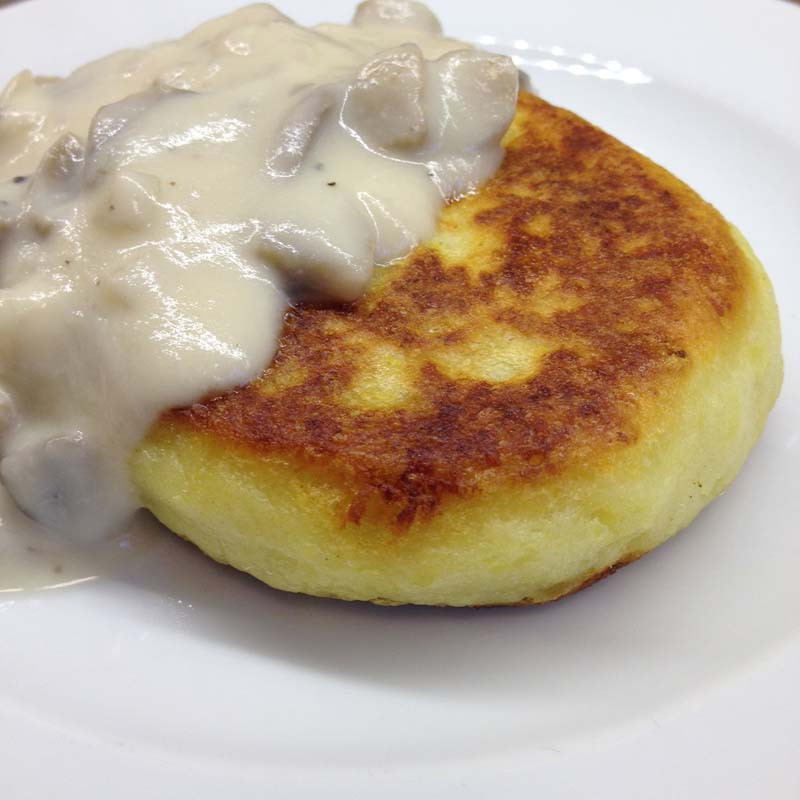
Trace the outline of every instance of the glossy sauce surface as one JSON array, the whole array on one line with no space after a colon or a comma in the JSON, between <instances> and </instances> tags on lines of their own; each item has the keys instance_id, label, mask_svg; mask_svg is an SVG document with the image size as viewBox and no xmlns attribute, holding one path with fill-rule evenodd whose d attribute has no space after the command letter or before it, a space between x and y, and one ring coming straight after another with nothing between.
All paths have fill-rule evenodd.
<instances>
[{"instance_id":1,"label":"glossy sauce surface","mask_svg":"<svg viewBox=\"0 0 800 800\"><path fill-rule=\"evenodd\" d=\"M518 75L511 61L442 37L436 18L421 4L371 0L358 6L352 26L300 27L269 5L253 5L202 25L182 39L139 50L125 50L82 67L63 80L19 73L0 97L0 473L4 486L0 546L6 561L19 551L20 509L62 541L94 542L120 527L139 505L126 476L128 453L160 412L254 380L274 355L285 311L292 301L341 302L359 298L377 265L402 256L433 232L441 204L474 189L495 171L502 157L500 141L515 111Z\"/></svg>"}]
</instances>

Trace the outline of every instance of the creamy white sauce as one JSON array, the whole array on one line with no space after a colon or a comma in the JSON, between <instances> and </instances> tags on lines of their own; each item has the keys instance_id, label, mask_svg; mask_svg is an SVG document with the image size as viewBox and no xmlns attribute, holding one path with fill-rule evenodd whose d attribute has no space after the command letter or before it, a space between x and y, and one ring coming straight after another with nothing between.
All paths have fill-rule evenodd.
<instances>
[{"instance_id":1,"label":"creamy white sauce","mask_svg":"<svg viewBox=\"0 0 800 800\"><path fill-rule=\"evenodd\" d=\"M157 556L164 540L164 529L149 513L142 510L101 541L88 543L79 543L49 531L25 515L8 495L4 488L0 485L0 604L6 595L24 590L64 588L88 582L98 577L116 575L133 567L139 562Z\"/></svg>"},{"instance_id":2,"label":"creamy white sauce","mask_svg":"<svg viewBox=\"0 0 800 800\"><path fill-rule=\"evenodd\" d=\"M255 379L274 355L285 310L291 301L350 302L362 294L375 265L395 260L432 233L443 202L470 191L494 172L503 157L499 142L515 111L518 75L511 61L441 37L439 23L424 5L396 0L369 0L358 7L352 26L322 25L306 30L267 5L252 5L201 26L180 40L116 53L56 80L20 73L0 96L0 476L11 496L28 516L73 542L98 540L119 527L139 506L126 474L129 452L161 412ZM8 557L9 507L0 510Z\"/></svg>"}]
</instances>

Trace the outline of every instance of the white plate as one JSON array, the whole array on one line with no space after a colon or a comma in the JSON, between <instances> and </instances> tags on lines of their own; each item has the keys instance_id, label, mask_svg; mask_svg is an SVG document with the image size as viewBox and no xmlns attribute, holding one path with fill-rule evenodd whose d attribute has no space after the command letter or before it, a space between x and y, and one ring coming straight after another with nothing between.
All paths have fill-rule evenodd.
<instances>
[{"instance_id":1,"label":"white plate","mask_svg":"<svg viewBox=\"0 0 800 800\"><path fill-rule=\"evenodd\" d=\"M781 306L787 371L783 393L761 440L732 488L681 535L638 563L573 598L545 608L470 611L378 608L283 595L209 561L170 536L117 577L61 590L5 596L0 608L0 795L5 798L59 798L474 797L797 798L800 793L800 705L796 681L800 668L800 419L800 319L797 312L800 199L800 97L800 8L778 0L602 4L594 0L525 4L504 0L478 4L442 0L433 3L450 33L502 44L525 60L542 95L593 120L686 179L742 228L771 273ZM174 34L233 4L222 0L189 3L32 0L0 11L0 80L26 65L40 72L61 72L107 50ZM303 22L347 19L351 6L337 2L295 2L283 9Z\"/></svg>"}]
</instances>

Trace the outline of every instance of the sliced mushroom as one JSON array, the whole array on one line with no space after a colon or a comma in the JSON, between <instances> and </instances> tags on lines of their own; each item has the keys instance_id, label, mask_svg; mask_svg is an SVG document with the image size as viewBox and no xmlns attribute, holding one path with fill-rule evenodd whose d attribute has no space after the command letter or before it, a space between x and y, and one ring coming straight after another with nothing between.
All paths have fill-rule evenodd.
<instances>
[{"instance_id":1,"label":"sliced mushroom","mask_svg":"<svg viewBox=\"0 0 800 800\"><path fill-rule=\"evenodd\" d=\"M133 94L117 102L101 107L94 116L89 131L86 164L86 177L89 182L95 180L99 172L104 171L110 158L110 151L116 138L134 120L142 115L167 96L182 93L181 90L154 87L143 92Z\"/></svg>"},{"instance_id":2,"label":"sliced mushroom","mask_svg":"<svg viewBox=\"0 0 800 800\"><path fill-rule=\"evenodd\" d=\"M371 25L385 25L410 28L424 31L434 34L440 34L442 30L441 24L436 16L422 3L414 2L410 0L365 0L357 6L353 19L353 24L360 26Z\"/></svg>"},{"instance_id":3,"label":"sliced mushroom","mask_svg":"<svg viewBox=\"0 0 800 800\"><path fill-rule=\"evenodd\" d=\"M51 530L73 536L79 541L89 541L102 535L97 509L115 503L113 495L119 493L99 449L88 442L80 431L68 435L46 438L32 443L6 456L0 463L0 477L20 508L28 515Z\"/></svg>"},{"instance_id":4,"label":"sliced mushroom","mask_svg":"<svg viewBox=\"0 0 800 800\"><path fill-rule=\"evenodd\" d=\"M281 201L286 213L283 222L264 224L258 253L262 259L282 273L285 289L294 300L306 301L351 302L361 295L372 273L376 241L374 228L362 204L346 194L332 201L329 191L311 195L305 188L292 183L284 187Z\"/></svg>"},{"instance_id":5,"label":"sliced mushroom","mask_svg":"<svg viewBox=\"0 0 800 800\"><path fill-rule=\"evenodd\" d=\"M440 91L431 92L430 96L439 106L438 113L429 115L441 121L438 136L442 146L450 150L466 150L501 138L507 129L516 111L518 87L518 70L510 58L474 50L460 50L445 55L431 65L440 86Z\"/></svg>"},{"instance_id":6,"label":"sliced mushroom","mask_svg":"<svg viewBox=\"0 0 800 800\"><path fill-rule=\"evenodd\" d=\"M74 195L80 190L85 160L85 153L82 143L74 134L66 133L56 140L45 154L31 179L27 197L27 207L35 226L40 234L46 234L52 226L51 211L60 204Z\"/></svg>"},{"instance_id":7,"label":"sliced mushroom","mask_svg":"<svg viewBox=\"0 0 800 800\"><path fill-rule=\"evenodd\" d=\"M426 123L422 100L423 86L423 57L419 47L413 44L407 44L384 52L366 64L347 91L342 110L342 122L370 145L382 149L405 149L417 147L423 142L426 132Z\"/></svg>"},{"instance_id":8,"label":"sliced mushroom","mask_svg":"<svg viewBox=\"0 0 800 800\"><path fill-rule=\"evenodd\" d=\"M324 86L305 95L289 113L278 128L277 139L269 145L266 167L269 176L277 178L288 178L296 174L299 169L325 114L333 104L335 99L334 87Z\"/></svg>"}]
</instances>

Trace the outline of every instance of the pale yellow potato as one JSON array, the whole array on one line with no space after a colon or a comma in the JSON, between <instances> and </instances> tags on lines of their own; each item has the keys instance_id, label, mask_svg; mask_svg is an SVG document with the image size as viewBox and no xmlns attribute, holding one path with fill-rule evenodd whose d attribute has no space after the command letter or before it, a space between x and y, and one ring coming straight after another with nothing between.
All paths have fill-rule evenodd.
<instances>
[{"instance_id":1,"label":"pale yellow potato","mask_svg":"<svg viewBox=\"0 0 800 800\"><path fill-rule=\"evenodd\" d=\"M436 238L400 263L378 273L365 299L347 309L299 309L287 321L279 356L259 382L219 399L165 415L135 454L131 470L144 502L166 525L220 562L228 563L281 590L390 604L480 605L547 602L580 588L655 547L683 527L731 482L758 436L780 388L782 371L777 311L768 277L743 238L691 190L659 167L577 117L524 94L499 175L477 194L445 209Z\"/></svg>"}]
</instances>

